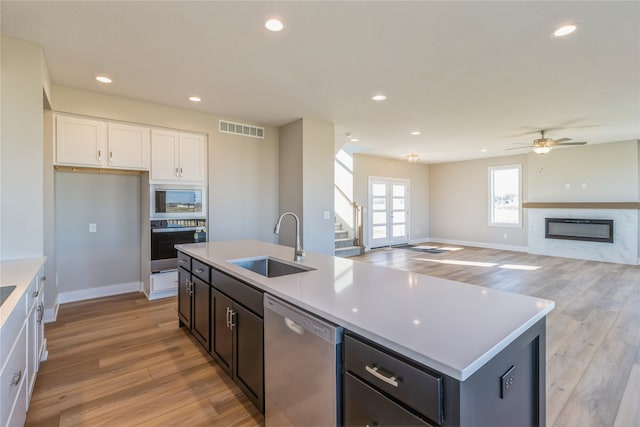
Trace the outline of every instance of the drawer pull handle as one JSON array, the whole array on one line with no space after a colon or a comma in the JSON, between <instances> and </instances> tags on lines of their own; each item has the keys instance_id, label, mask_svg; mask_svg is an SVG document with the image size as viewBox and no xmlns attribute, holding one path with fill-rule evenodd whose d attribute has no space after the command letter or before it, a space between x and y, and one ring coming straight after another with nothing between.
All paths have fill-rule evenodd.
<instances>
[{"instance_id":1,"label":"drawer pull handle","mask_svg":"<svg viewBox=\"0 0 640 427\"><path fill-rule=\"evenodd\" d=\"M365 369L366 371L375 377L386 383L398 388L399 383L398 385L397 377L393 376L392 377L388 377L379 372L379 368L376 366L371 367L367 365L366 364Z\"/></svg>"},{"instance_id":2,"label":"drawer pull handle","mask_svg":"<svg viewBox=\"0 0 640 427\"><path fill-rule=\"evenodd\" d=\"M230 309L230 313L229 318L230 320L229 327L232 331L237 325L237 324L234 319L237 313L232 309Z\"/></svg>"},{"instance_id":3,"label":"drawer pull handle","mask_svg":"<svg viewBox=\"0 0 640 427\"><path fill-rule=\"evenodd\" d=\"M22 375L22 370L21 370L16 373L14 373L10 383L11 386L17 386L19 383L21 379Z\"/></svg>"},{"instance_id":4,"label":"drawer pull handle","mask_svg":"<svg viewBox=\"0 0 640 427\"><path fill-rule=\"evenodd\" d=\"M203 269L199 268L198 268L194 271L197 273L203 273L204 271Z\"/></svg>"}]
</instances>

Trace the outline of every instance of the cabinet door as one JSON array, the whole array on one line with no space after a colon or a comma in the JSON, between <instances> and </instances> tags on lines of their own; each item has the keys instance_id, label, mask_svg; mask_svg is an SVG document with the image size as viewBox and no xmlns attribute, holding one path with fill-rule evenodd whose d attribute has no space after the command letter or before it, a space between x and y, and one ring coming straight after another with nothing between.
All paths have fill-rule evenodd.
<instances>
[{"instance_id":1,"label":"cabinet door","mask_svg":"<svg viewBox=\"0 0 640 427\"><path fill-rule=\"evenodd\" d=\"M151 182L175 182L179 180L178 152L179 136L178 132L173 132L153 129L151 133L151 155L150 178Z\"/></svg>"},{"instance_id":2,"label":"cabinet door","mask_svg":"<svg viewBox=\"0 0 640 427\"><path fill-rule=\"evenodd\" d=\"M191 297L190 272L182 268L178 268L178 311L179 319L186 328L191 329L191 303L192 299Z\"/></svg>"},{"instance_id":3,"label":"cabinet door","mask_svg":"<svg viewBox=\"0 0 640 427\"><path fill-rule=\"evenodd\" d=\"M210 304L211 300L210 293L210 288L209 284L192 275L193 289L193 333L196 338L205 348L208 352L210 349L209 345L210 339Z\"/></svg>"},{"instance_id":4,"label":"cabinet door","mask_svg":"<svg viewBox=\"0 0 640 427\"><path fill-rule=\"evenodd\" d=\"M262 413L264 413L264 390L263 351L264 347L263 336L263 320L241 306L236 304L233 308L234 314L233 319L234 327L234 360L233 379Z\"/></svg>"},{"instance_id":5,"label":"cabinet door","mask_svg":"<svg viewBox=\"0 0 640 427\"><path fill-rule=\"evenodd\" d=\"M207 162L206 145L206 139L204 135L186 134L180 134L179 155L179 169L181 181L192 183L206 183L206 166Z\"/></svg>"},{"instance_id":6,"label":"cabinet door","mask_svg":"<svg viewBox=\"0 0 640 427\"><path fill-rule=\"evenodd\" d=\"M56 116L56 164L95 167L106 166L107 153L106 152L106 123L102 121L73 117L63 116Z\"/></svg>"},{"instance_id":7,"label":"cabinet door","mask_svg":"<svg viewBox=\"0 0 640 427\"><path fill-rule=\"evenodd\" d=\"M125 169L142 170L149 170L150 158L150 129L137 126L133 126L115 123L108 123L108 163L109 167Z\"/></svg>"},{"instance_id":8,"label":"cabinet door","mask_svg":"<svg viewBox=\"0 0 640 427\"><path fill-rule=\"evenodd\" d=\"M214 289L211 289L211 349L210 353L212 356L227 373L231 374L233 350L233 333L229 326L229 312L232 308L232 300Z\"/></svg>"}]
</instances>

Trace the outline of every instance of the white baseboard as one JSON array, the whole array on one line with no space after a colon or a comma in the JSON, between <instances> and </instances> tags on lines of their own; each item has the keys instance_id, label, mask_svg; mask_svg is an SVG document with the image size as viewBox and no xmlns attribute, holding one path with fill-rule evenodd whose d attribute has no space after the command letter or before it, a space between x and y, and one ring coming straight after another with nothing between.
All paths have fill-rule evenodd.
<instances>
[{"instance_id":1,"label":"white baseboard","mask_svg":"<svg viewBox=\"0 0 640 427\"><path fill-rule=\"evenodd\" d=\"M157 292L153 292L147 293L146 291L144 292L148 300L151 301L159 299L177 296L177 289L171 289L173 290L169 290Z\"/></svg>"},{"instance_id":2,"label":"white baseboard","mask_svg":"<svg viewBox=\"0 0 640 427\"><path fill-rule=\"evenodd\" d=\"M59 303L61 304L103 297L116 295L133 292L139 292L142 288L142 283L138 281L139 282L132 282L85 289L60 293L58 296Z\"/></svg>"},{"instance_id":3,"label":"white baseboard","mask_svg":"<svg viewBox=\"0 0 640 427\"><path fill-rule=\"evenodd\" d=\"M51 308L45 309L44 314L44 318L43 316L44 323L51 323L56 321L59 307L59 295L56 295L56 297L53 308Z\"/></svg>"},{"instance_id":4,"label":"white baseboard","mask_svg":"<svg viewBox=\"0 0 640 427\"><path fill-rule=\"evenodd\" d=\"M424 242L439 243L454 245L467 246L502 250L521 252L528 252L528 247L526 246L505 245L481 242L477 242L463 241L447 239L433 238L428 238L430 239L424 240L420 243Z\"/></svg>"}]
</instances>

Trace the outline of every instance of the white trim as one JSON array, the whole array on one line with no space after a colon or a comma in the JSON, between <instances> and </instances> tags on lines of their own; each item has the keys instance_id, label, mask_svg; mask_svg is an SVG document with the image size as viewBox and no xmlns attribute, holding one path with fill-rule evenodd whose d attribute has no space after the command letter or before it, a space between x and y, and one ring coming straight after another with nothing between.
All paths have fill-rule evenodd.
<instances>
[{"instance_id":1,"label":"white trim","mask_svg":"<svg viewBox=\"0 0 640 427\"><path fill-rule=\"evenodd\" d=\"M528 246L522 246L508 245L479 242L461 241L457 240L434 238L424 239L418 243L428 242L450 244L464 246L476 247L493 249L502 250L514 251L519 252L528 252Z\"/></svg>"},{"instance_id":2,"label":"white trim","mask_svg":"<svg viewBox=\"0 0 640 427\"><path fill-rule=\"evenodd\" d=\"M156 292L152 292L148 293L145 290L144 293L145 295L149 301L165 298L177 296L177 289L174 289L170 290Z\"/></svg>"},{"instance_id":3,"label":"white trim","mask_svg":"<svg viewBox=\"0 0 640 427\"><path fill-rule=\"evenodd\" d=\"M73 291L59 293L59 303L61 304L109 296L133 292L139 292L142 288L142 282L130 282L128 283L116 284L107 286L84 289Z\"/></svg>"},{"instance_id":4,"label":"white trim","mask_svg":"<svg viewBox=\"0 0 640 427\"><path fill-rule=\"evenodd\" d=\"M45 309L44 316L44 322L47 323L51 323L56 321L59 308L59 296L56 296L56 299L53 308Z\"/></svg>"}]
</instances>

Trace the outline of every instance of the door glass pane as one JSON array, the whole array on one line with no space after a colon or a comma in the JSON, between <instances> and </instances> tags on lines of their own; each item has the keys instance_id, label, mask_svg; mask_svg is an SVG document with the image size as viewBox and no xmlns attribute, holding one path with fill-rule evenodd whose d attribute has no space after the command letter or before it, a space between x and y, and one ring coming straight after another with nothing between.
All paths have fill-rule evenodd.
<instances>
[{"instance_id":1,"label":"door glass pane","mask_svg":"<svg viewBox=\"0 0 640 427\"><path fill-rule=\"evenodd\" d=\"M394 198L393 201L393 210L404 210L405 208L405 199L403 198Z\"/></svg>"},{"instance_id":2,"label":"door glass pane","mask_svg":"<svg viewBox=\"0 0 640 427\"><path fill-rule=\"evenodd\" d=\"M372 203L372 209L375 210L386 210L386 199L384 198L373 198Z\"/></svg>"},{"instance_id":3,"label":"door glass pane","mask_svg":"<svg viewBox=\"0 0 640 427\"><path fill-rule=\"evenodd\" d=\"M400 211L398 212L394 212L393 217L393 223L396 224L404 224L406 221L405 211Z\"/></svg>"},{"instance_id":4,"label":"door glass pane","mask_svg":"<svg viewBox=\"0 0 640 427\"><path fill-rule=\"evenodd\" d=\"M373 239L386 238L387 234L386 230L386 226L374 226L373 229Z\"/></svg>"},{"instance_id":5,"label":"door glass pane","mask_svg":"<svg viewBox=\"0 0 640 427\"><path fill-rule=\"evenodd\" d=\"M396 197L404 197L405 195L405 186L403 185L393 185L393 196Z\"/></svg>"},{"instance_id":6,"label":"door glass pane","mask_svg":"<svg viewBox=\"0 0 640 427\"><path fill-rule=\"evenodd\" d=\"M372 192L373 196L385 196L386 194L386 185L384 184L372 184Z\"/></svg>"},{"instance_id":7,"label":"door glass pane","mask_svg":"<svg viewBox=\"0 0 640 427\"><path fill-rule=\"evenodd\" d=\"M405 231L405 226L404 224L400 224L398 225L394 225L393 228L393 237L403 236L406 234Z\"/></svg>"},{"instance_id":8,"label":"door glass pane","mask_svg":"<svg viewBox=\"0 0 640 427\"><path fill-rule=\"evenodd\" d=\"M387 217L386 212L373 212L372 215L372 223L377 225L380 224L385 224L386 226L387 221Z\"/></svg>"}]
</instances>

